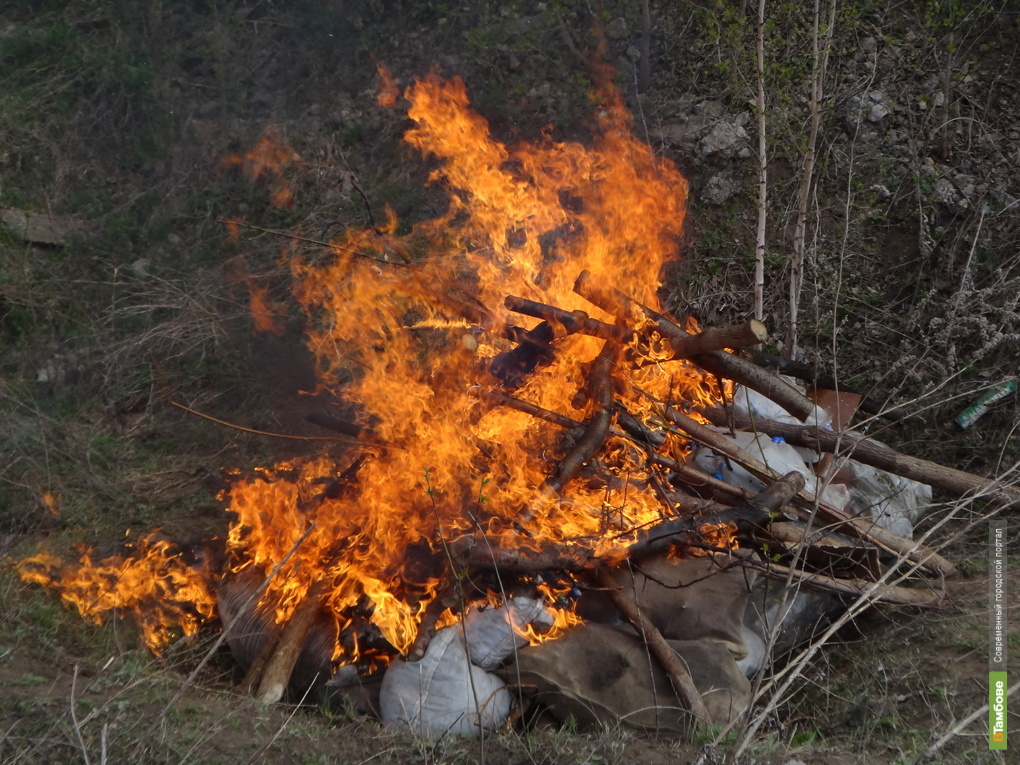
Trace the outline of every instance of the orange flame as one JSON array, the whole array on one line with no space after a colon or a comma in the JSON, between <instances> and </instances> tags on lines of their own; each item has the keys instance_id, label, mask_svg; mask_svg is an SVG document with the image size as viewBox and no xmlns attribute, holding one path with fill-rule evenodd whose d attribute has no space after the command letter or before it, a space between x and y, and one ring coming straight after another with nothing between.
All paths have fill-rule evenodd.
<instances>
[{"instance_id":1,"label":"orange flame","mask_svg":"<svg viewBox=\"0 0 1020 765\"><path fill-rule=\"evenodd\" d=\"M380 79L380 85L377 100L379 105L387 108L394 106L399 95L399 90L397 82L393 77L388 68L379 62L377 69Z\"/></svg>"},{"instance_id":2,"label":"orange flame","mask_svg":"<svg viewBox=\"0 0 1020 765\"><path fill-rule=\"evenodd\" d=\"M509 546L575 545L612 559L624 555L628 532L660 519L660 502L644 479L640 452L614 438L586 467L600 481L574 480L556 499L539 493L555 455L562 455L561 432L522 412L490 407L473 392L501 384L489 362L510 348L501 328L535 323L505 309L504 297L517 295L615 321L574 293L572 284L581 270L656 309L661 267L675 255L684 220L687 184L676 168L630 134L621 95L607 82L595 92L597 132L591 147L544 138L536 144L504 145L491 136L486 121L470 109L464 82L430 75L405 90L414 126L404 135L409 144L441 161L430 181L449 189L449 208L443 215L398 236L398 219L389 207L384 227L347 231L333 243L333 261L323 266L292 257L295 299L317 321L307 343L316 358L321 384L361 407L363 422L374 433L353 485L343 485L342 470L329 456L281 464L231 488L228 509L234 518L227 541L230 571L268 571L294 552L269 585L264 598L285 621L316 581L328 583L326 601L341 626L366 617L397 651L412 644L423 612L449 574L444 545L455 536L477 530ZM619 394L638 418L656 418L656 400L716 400L718 384L690 364L668 360L669 344L654 336L632 351L646 364L614 370ZM515 395L529 403L562 413L570 412L604 341L575 334L557 339L555 359L529 374ZM40 556L22 564L22 571L44 583L60 577L65 599L79 607L97 598L115 575L124 578L128 560L95 566L85 557L77 573ZM268 133L249 154L227 159L252 179L268 176L283 189L283 170L302 161L276 134ZM94 615L133 604L150 610L148 579L142 596L82 611ZM571 608L559 607L552 632L528 640L549 639L578 621ZM379 68L386 101L396 87L384 66ZM360 648L345 649L337 645L337 660L360 659ZM178 573L171 560L142 570ZM582 420L594 411L591 401L569 417ZM165 628L149 645L163 645ZM209 603L207 589L195 601Z\"/></svg>"},{"instance_id":3,"label":"orange flame","mask_svg":"<svg viewBox=\"0 0 1020 765\"><path fill-rule=\"evenodd\" d=\"M167 645L176 629L185 635L194 634L201 624L215 616L215 597L211 590L212 572L185 562L168 541L157 539L154 532L138 541L130 555L116 555L94 564L90 550L83 554L77 564L64 564L58 557L45 553L20 561L17 571L23 580L58 589L64 602L76 608L83 617L100 625L107 615L116 611L136 614L145 640L151 650L158 653Z\"/></svg>"},{"instance_id":4,"label":"orange flame","mask_svg":"<svg viewBox=\"0 0 1020 765\"><path fill-rule=\"evenodd\" d=\"M250 180L255 181L265 177L269 180L272 204L279 209L290 209L294 207L294 193L285 177L285 173L291 166L304 167L304 161L291 146L278 128L270 127L252 149L244 155L230 155L220 162L220 169L230 166L239 166L243 175ZM228 229L232 225L228 221Z\"/></svg>"}]
</instances>

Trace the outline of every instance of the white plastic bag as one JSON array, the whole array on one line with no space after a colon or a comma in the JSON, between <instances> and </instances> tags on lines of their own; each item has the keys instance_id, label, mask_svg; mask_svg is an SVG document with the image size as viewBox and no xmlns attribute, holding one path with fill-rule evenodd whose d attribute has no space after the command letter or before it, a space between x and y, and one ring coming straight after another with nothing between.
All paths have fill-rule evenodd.
<instances>
[{"instance_id":1,"label":"white plastic bag","mask_svg":"<svg viewBox=\"0 0 1020 765\"><path fill-rule=\"evenodd\" d=\"M807 490L817 494L821 489L823 501L841 510L849 500L847 487L840 485L829 485L822 490L822 483L804 461L799 451L783 440L774 440L766 434L738 431L726 436L738 446L763 463L778 477L794 471L804 474ZM709 447L702 447L694 453L693 458L698 468L731 484L756 493L764 489L766 485L733 461L729 461Z\"/></svg>"},{"instance_id":2,"label":"white plastic bag","mask_svg":"<svg viewBox=\"0 0 1020 765\"><path fill-rule=\"evenodd\" d=\"M471 664L460 638L461 625L455 625L436 631L423 658L416 662L405 662L398 659L386 670L380 691L380 711L383 724L404 728L424 738L438 738L448 734L471 735L501 727L508 718L511 706L511 694L501 679Z\"/></svg>"},{"instance_id":3,"label":"white plastic bag","mask_svg":"<svg viewBox=\"0 0 1020 765\"><path fill-rule=\"evenodd\" d=\"M515 651L528 643L520 634L525 631L529 625L534 624L539 632L547 631L552 626L554 617L541 601L524 597L510 598L505 606L470 610L465 621L465 628L460 635L465 644L472 663L489 671L497 669Z\"/></svg>"},{"instance_id":4,"label":"white plastic bag","mask_svg":"<svg viewBox=\"0 0 1020 765\"><path fill-rule=\"evenodd\" d=\"M859 463L850 460L852 497L848 508L854 515L871 516L880 527L905 538L913 538L913 525L931 505L933 491L930 486Z\"/></svg>"}]
</instances>

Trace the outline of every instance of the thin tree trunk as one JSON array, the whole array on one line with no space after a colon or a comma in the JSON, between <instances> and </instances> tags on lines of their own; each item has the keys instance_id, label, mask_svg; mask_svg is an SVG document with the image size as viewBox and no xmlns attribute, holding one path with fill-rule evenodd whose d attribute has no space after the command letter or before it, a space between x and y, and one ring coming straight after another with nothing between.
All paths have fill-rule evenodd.
<instances>
[{"instance_id":1,"label":"thin tree trunk","mask_svg":"<svg viewBox=\"0 0 1020 765\"><path fill-rule=\"evenodd\" d=\"M808 209L813 177L813 173L827 62L835 23L835 0L830 0L829 19L823 51L819 48L820 0L815 0L814 7L812 39L812 71L809 136L805 150L797 220L795 228L791 266L789 301L790 316L784 356L794 359L797 345L799 305L803 282L803 269Z\"/></svg>"},{"instance_id":2,"label":"thin tree trunk","mask_svg":"<svg viewBox=\"0 0 1020 765\"><path fill-rule=\"evenodd\" d=\"M754 318L759 321L763 320L764 282L764 260L766 229L767 174L765 95L764 74L764 42L765 0L759 0L758 10L756 44L757 52L757 97L759 174L758 219L755 253L754 298Z\"/></svg>"}]
</instances>

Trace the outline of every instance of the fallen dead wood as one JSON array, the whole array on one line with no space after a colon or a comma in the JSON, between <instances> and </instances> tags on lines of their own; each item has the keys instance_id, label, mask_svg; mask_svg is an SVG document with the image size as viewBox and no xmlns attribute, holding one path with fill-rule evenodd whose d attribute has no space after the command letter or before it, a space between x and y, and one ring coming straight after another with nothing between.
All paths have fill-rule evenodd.
<instances>
[{"instance_id":1,"label":"fallen dead wood","mask_svg":"<svg viewBox=\"0 0 1020 765\"><path fill-rule=\"evenodd\" d=\"M618 346L611 341L606 341L604 348L592 366L588 395L594 406L593 412L585 426L585 433L571 452L561 461L556 470L543 484L543 490L559 492L563 487L604 442L611 426L613 397L611 378L611 371L615 363Z\"/></svg>"},{"instance_id":2,"label":"fallen dead wood","mask_svg":"<svg viewBox=\"0 0 1020 765\"><path fill-rule=\"evenodd\" d=\"M618 552L608 554L613 560L636 559L661 553L673 547L686 547L714 552L725 551L705 542L705 525L716 526L750 524L761 527L769 525L772 514L804 485L803 476L791 472L746 501L733 507L702 501L679 518L668 519L638 531L634 542ZM450 554L460 565L477 569L499 569L507 572L528 574L542 571L589 572L597 565L611 562L605 558L599 558L592 546L581 544L570 545L547 543L538 548L530 545L511 548L501 547L498 541L487 539L480 531L459 537L449 543Z\"/></svg>"},{"instance_id":3,"label":"fallen dead wood","mask_svg":"<svg viewBox=\"0 0 1020 765\"><path fill-rule=\"evenodd\" d=\"M768 398L802 421L808 420L816 411L816 405L798 390L777 376L770 373L749 361L724 351L715 351L690 358L693 362L717 377L729 379L755 391Z\"/></svg>"},{"instance_id":4,"label":"fallen dead wood","mask_svg":"<svg viewBox=\"0 0 1020 765\"><path fill-rule=\"evenodd\" d=\"M633 339L634 333L622 327L593 319L581 311L569 311L545 304L514 296L507 296L504 302L508 310L541 319L553 325L561 325L567 334L582 334L597 337L622 343L626 343Z\"/></svg>"},{"instance_id":5,"label":"fallen dead wood","mask_svg":"<svg viewBox=\"0 0 1020 765\"><path fill-rule=\"evenodd\" d=\"M709 717L704 701L682 661L655 626L641 610L633 599L629 597L606 569L599 569L598 582L606 591L614 604L623 616L633 625L669 678L675 693L697 719L707 721Z\"/></svg>"},{"instance_id":6,"label":"fallen dead wood","mask_svg":"<svg viewBox=\"0 0 1020 765\"><path fill-rule=\"evenodd\" d=\"M937 553L912 541L886 531L864 519L851 516L822 502L813 494L804 490L796 496L799 506L812 513L816 508L820 516L829 522L845 526L863 540L884 548L890 552L907 556L912 561L935 573L949 577L956 573L956 566ZM774 474L764 463L719 433L672 408L668 408L664 413L665 418L696 440L735 461L758 478L767 482L774 480Z\"/></svg>"},{"instance_id":7,"label":"fallen dead wood","mask_svg":"<svg viewBox=\"0 0 1020 765\"><path fill-rule=\"evenodd\" d=\"M745 501L755 497L754 493L716 478L693 466L675 461L649 448L648 440L654 440L645 435L650 430L638 421L633 427L628 427L626 419L619 418L620 428L610 427L610 435L629 439L634 443L645 448L649 463L669 470L691 487L701 490L707 490L730 497L735 501ZM584 423L505 394L476 387L471 390L478 396L495 404L506 406L567 429L584 428ZM697 510L700 500L692 497L679 500L687 510Z\"/></svg>"},{"instance_id":8,"label":"fallen dead wood","mask_svg":"<svg viewBox=\"0 0 1020 765\"><path fill-rule=\"evenodd\" d=\"M657 332L669 342L677 358L688 358L726 348L743 348L757 345L767 340L768 335L764 324L755 320L725 327L709 327L696 334L690 334L663 315L641 304L617 290L596 284L589 271L582 271L575 282L574 291L590 302L618 318L633 324L648 321Z\"/></svg>"},{"instance_id":9,"label":"fallen dead wood","mask_svg":"<svg viewBox=\"0 0 1020 765\"><path fill-rule=\"evenodd\" d=\"M1020 488L999 485L995 480L904 454L868 438L844 432L838 433L809 426L799 426L758 418L753 419L727 412L717 407L702 409L702 414L714 424L721 425L732 423L744 429L760 431L771 436L780 436L792 444L844 456L888 472L961 495L973 494L982 496L991 495L1005 501L1008 507L1020 507Z\"/></svg>"},{"instance_id":10,"label":"fallen dead wood","mask_svg":"<svg viewBox=\"0 0 1020 765\"><path fill-rule=\"evenodd\" d=\"M748 340L744 345L760 343L765 335L764 325L759 322L749 322L739 328L720 329L713 337L725 339L727 344L712 348L712 343L698 339L702 335L691 335L661 314L645 306L616 290L598 285L587 271L582 271L574 285L574 291L597 306L623 320L632 324L642 320L649 321L658 332L668 340L679 358L687 358L715 376L732 380L760 393L781 406L802 421L807 420L816 410L814 403L787 382L752 363L718 348L722 347L741 348L738 336Z\"/></svg>"},{"instance_id":11,"label":"fallen dead wood","mask_svg":"<svg viewBox=\"0 0 1020 765\"><path fill-rule=\"evenodd\" d=\"M258 685L256 696L263 704L276 703L282 699L296 663L319 614L324 607L324 597L326 593L326 578L319 578L312 586L283 629L276 647L266 666Z\"/></svg>"}]
</instances>

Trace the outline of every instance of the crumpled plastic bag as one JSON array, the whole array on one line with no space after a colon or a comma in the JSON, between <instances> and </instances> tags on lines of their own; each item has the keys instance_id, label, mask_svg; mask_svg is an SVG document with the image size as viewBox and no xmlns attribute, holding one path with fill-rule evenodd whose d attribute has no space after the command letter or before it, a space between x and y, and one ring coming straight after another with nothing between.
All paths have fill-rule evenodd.
<instances>
[{"instance_id":1,"label":"crumpled plastic bag","mask_svg":"<svg viewBox=\"0 0 1020 765\"><path fill-rule=\"evenodd\" d=\"M762 462L779 477L793 471L804 474L807 490L817 494L820 490L823 501L842 510L849 498L849 489L841 484L825 484L805 462L800 451L781 439L777 441L765 434L738 431L734 433L727 433L727 438ZM729 461L717 452L707 447L700 447L692 456L693 461L699 469L724 481L756 493L764 489L765 484L733 461Z\"/></svg>"},{"instance_id":2,"label":"crumpled plastic bag","mask_svg":"<svg viewBox=\"0 0 1020 765\"><path fill-rule=\"evenodd\" d=\"M380 690L379 703L382 723L406 729L424 738L439 738L447 734L474 735L501 727L509 717L512 699L506 684L498 677L470 663L460 635L463 629L459 624L436 631L422 659L413 663L396 659L385 672Z\"/></svg>"},{"instance_id":3,"label":"crumpled plastic bag","mask_svg":"<svg viewBox=\"0 0 1020 765\"><path fill-rule=\"evenodd\" d=\"M547 631L554 624L554 616L540 600L524 597L513 597L503 606L481 609L474 608L469 611L465 619L464 629L460 635L472 663L481 668L491 671L497 668L518 649L529 643L521 635L532 624L539 633Z\"/></svg>"},{"instance_id":4,"label":"crumpled plastic bag","mask_svg":"<svg viewBox=\"0 0 1020 765\"><path fill-rule=\"evenodd\" d=\"M790 414L781 406L765 396L743 385L739 385L734 389L732 404L734 411L738 414L755 418L762 418L795 425L811 425L826 429L831 429L832 419L828 412L816 405L813 411L804 422ZM782 377L783 380L802 392L804 391L792 378ZM809 463L814 460L806 459Z\"/></svg>"},{"instance_id":5,"label":"crumpled plastic bag","mask_svg":"<svg viewBox=\"0 0 1020 765\"><path fill-rule=\"evenodd\" d=\"M858 462L850 461L852 495L848 508L853 514L873 518L878 526L904 538L912 538L914 525L930 507L932 499L932 487Z\"/></svg>"}]
</instances>

